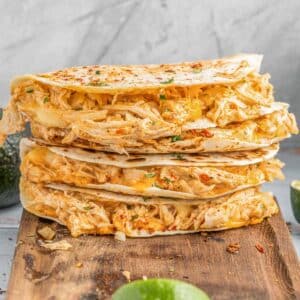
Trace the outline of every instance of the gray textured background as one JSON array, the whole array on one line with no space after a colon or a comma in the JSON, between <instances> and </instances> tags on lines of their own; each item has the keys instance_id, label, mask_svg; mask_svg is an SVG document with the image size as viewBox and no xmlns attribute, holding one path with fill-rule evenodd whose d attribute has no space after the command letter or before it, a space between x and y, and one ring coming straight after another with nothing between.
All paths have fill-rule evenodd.
<instances>
[{"instance_id":1,"label":"gray textured background","mask_svg":"<svg viewBox=\"0 0 300 300\"><path fill-rule=\"evenodd\" d=\"M255 52L264 54L263 70L272 74L272 82L275 86L277 99L291 103L291 110L300 120L300 108L298 96L300 92L300 20L300 1L254 0L250 1L232 0L166 0L122 0L55 0L24 0L20 1L0 0L0 105L6 104L9 96L9 82L11 77L18 74L49 71L55 69L76 65L104 63L156 63L213 58L241 52ZM299 138L294 137L288 141L289 146L300 142Z\"/></svg>"}]
</instances>

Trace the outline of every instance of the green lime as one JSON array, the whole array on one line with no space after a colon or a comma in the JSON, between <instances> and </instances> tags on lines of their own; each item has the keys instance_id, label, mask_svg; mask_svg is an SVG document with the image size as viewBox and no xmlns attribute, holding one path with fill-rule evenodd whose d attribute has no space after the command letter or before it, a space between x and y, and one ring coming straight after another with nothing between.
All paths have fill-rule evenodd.
<instances>
[{"instance_id":1,"label":"green lime","mask_svg":"<svg viewBox=\"0 0 300 300\"><path fill-rule=\"evenodd\" d=\"M190 284L178 280L168 279L148 279L146 280L138 280L124 285L119 288L112 296L112 300L210 300L206 293L194 286Z\"/></svg>"},{"instance_id":2,"label":"green lime","mask_svg":"<svg viewBox=\"0 0 300 300\"><path fill-rule=\"evenodd\" d=\"M300 223L300 180L295 180L291 182L290 192L291 202L293 210L294 215L298 223Z\"/></svg>"}]
</instances>

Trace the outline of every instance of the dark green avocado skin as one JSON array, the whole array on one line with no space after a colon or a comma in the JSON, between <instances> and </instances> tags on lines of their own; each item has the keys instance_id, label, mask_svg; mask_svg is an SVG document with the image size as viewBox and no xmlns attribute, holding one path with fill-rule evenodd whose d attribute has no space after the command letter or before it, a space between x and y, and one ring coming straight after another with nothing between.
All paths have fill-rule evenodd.
<instances>
[{"instance_id":1,"label":"dark green avocado skin","mask_svg":"<svg viewBox=\"0 0 300 300\"><path fill-rule=\"evenodd\" d=\"M9 136L5 142L3 146L0 146L0 208L10 206L19 202L19 183L20 173L19 168L20 164L19 151L19 144L20 140L26 133L22 133L20 134L14 134ZM2 111L0 108L0 120L2 116Z\"/></svg>"}]
</instances>

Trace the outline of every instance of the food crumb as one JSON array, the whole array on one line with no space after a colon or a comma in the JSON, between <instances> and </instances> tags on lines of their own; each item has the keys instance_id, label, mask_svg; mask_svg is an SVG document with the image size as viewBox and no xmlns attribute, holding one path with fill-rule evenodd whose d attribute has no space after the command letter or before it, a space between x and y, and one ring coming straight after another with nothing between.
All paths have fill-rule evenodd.
<instances>
[{"instance_id":1,"label":"food crumb","mask_svg":"<svg viewBox=\"0 0 300 300\"><path fill-rule=\"evenodd\" d=\"M124 232L118 231L116 232L115 233L114 238L119 241L126 241L126 236Z\"/></svg>"},{"instance_id":2,"label":"food crumb","mask_svg":"<svg viewBox=\"0 0 300 300\"><path fill-rule=\"evenodd\" d=\"M70 250L72 247L72 245L65 240L62 240L55 242L50 243L46 243L41 240L39 240L39 245L42 247L52 250Z\"/></svg>"},{"instance_id":3,"label":"food crumb","mask_svg":"<svg viewBox=\"0 0 300 300\"><path fill-rule=\"evenodd\" d=\"M24 244L24 242L25 241L21 240L16 244L16 248L17 247L20 245Z\"/></svg>"},{"instance_id":4,"label":"food crumb","mask_svg":"<svg viewBox=\"0 0 300 300\"><path fill-rule=\"evenodd\" d=\"M37 233L45 240L53 240L54 236L55 238L56 233L52 228L48 226L44 226L43 228L37 230Z\"/></svg>"},{"instance_id":5,"label":"food crumb","mask_svg":"<svg viewBox=\"0 0 300 300\"><path fill-rule=\"evenodd\" d=\"M130 279L130 275L131 275L129 271L124 270L122 273L123 275L127 280L128 282L132 281Z\"/></svg>"},{"instance_id":6,"label":"food crumb","mask_svg":"<svg viewBox=\"0 0 300 300\"><path fill-rule=\"evenodd\" d=\"M238 243L233 243L229 244L226 248L226 251L232 254L235 254L239 253L240 248L240 244Z\"/></svg>"},{"instance_id":7,"label":"food crumb","mask_svg":"<svg viewBox=\"0 0 300 300\"><path fill-rule=\"evenodd\" d=\"M258 243L255 245L255 247L259 252L263 254L264 253L264 249L262 245Z\"/></svg>"}]
</instances>

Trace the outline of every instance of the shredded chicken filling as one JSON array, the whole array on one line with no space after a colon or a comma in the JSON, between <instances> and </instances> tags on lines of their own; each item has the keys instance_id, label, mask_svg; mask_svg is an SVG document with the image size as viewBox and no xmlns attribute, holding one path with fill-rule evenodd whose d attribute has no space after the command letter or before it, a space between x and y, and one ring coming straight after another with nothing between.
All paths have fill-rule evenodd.
<instances>
[{"instance_id":1,"label":"shredded chicken filling","mask_svg":"<svg viewBox=\"0 0 300 300\"><path fill-rule=\"evenodd\" d=\"M270 83L268 74L262 75L252 73L239 82L231 85L217 85L181 87L168 87L157 89L121 94L110 94L86 93L44 84L31 80L23 81L13 90L11 102L4 115L4 120L6 124L2 124L2 132L8 134L20 130L26 121L34 121L44 126L64 128L78 122L91 122L103 125L109 123L118 125L119 134L128 133L128 127L139 125L150 134L158 130L161 137L164 131L176 130L174 128L187 126L187 129L191 127L198 128L202 125L207 127L215 125L223 127L230 123L243 121L256 118L262 115L264 110L270 108L273 102L273 89Z\"/></svg>"},{"instance_id":2,"label":"shredded chicken filling","mask_svg":"<svg viewBox=\"0 0 300 300\"><path fill-rule=\"evenodd\" d=\"M72 159L56 154L43 147L36 147L27 153L22 162L21 169L23 177L31 181L38 183L62 183L69 184L81 187L87 187L92 184L101 185L107 183L120 185L129 187L134 189L136 193L143 195L147 189L153 187L164 190L175 191L208 198L224 194L242 186L252 186L260 184L266 181L271 181L276 178L283 179L284 177L281 171L283 163L276 159L272 159L256 164L245 166L205 167L163 166L132 168L119 168L119 167L86 162Z\"/></svg>"},{"instance_id":3,"label":"shredded chicken filling","mask_svg":"<svg viewBox=\"0 0 300 300\"><path fill-rule=\"evenodd\" d=\"M184 132L173 131L165 133L168 137L159 138L160 130L154 133L157 138L153 138L144 131L140 130L132 124L130 127L124 125L121 133L119 127L123 125L119 123L114 126L110 123L101 126L89 121L79 122L79 124L73 124L71 129L62 129L45 127L33 122L31 126L34 137L42 139L52 144L59 144L70 145L78 147L122 153L130 152L159 153L166 153L181 152L185 153L214 151L219 152L258 148L260 144L266 146L280 141L288 137L293 133L298 133L298 130L294 115L287 112L287 110L282 110L265 116L255 120L243 122L237 125L233 124L223 128L214 128L198 130L191 130ZM251 143L255 145L249 147L243 146L243 143ZM161 131L165 131L162 127ZM130 133L132 129L134 133Z\"/></svg>"},{"instance_id":4,"label":"shredded chicken filling","mask_svg":"<svg viewBox=\"0 0 300 300\"><path fill-rule=\"evenodd\" d=\"M84 234L110 234L120 230L130 237L145 234L152 234L156 232L216 230L239 227L260 222L265 218L277 213L278 209L272 195L268 193L263 193L254 188L244 190L218 200L204 201L195 205L162 203L158 204L136 203L130 204L118 201L112 201L82 192L62 191L48 188L22 180L21 187L25 196L24 207L31 212L43 217L55 219L68 227L74 237Z\"/></svg>"}]
</instances>

